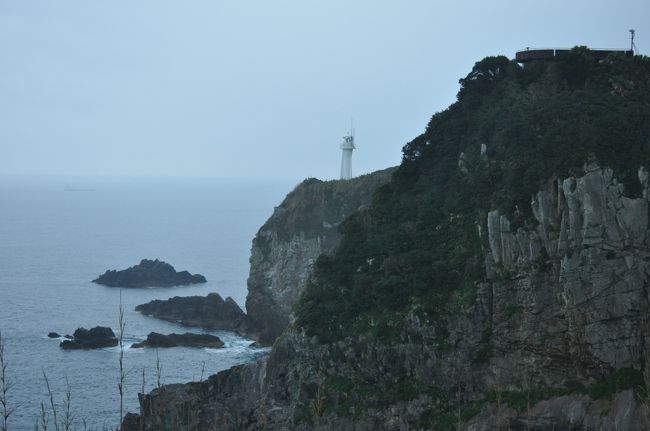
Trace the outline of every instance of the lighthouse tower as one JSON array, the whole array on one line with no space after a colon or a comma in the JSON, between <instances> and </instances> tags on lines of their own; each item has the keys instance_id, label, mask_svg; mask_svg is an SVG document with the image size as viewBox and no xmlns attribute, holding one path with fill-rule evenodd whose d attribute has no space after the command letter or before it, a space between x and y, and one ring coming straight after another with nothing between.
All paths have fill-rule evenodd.
<instances>
[{"instance_id":1,"label":"lighthouse tower","mask_svg":"<svg viewBox=\"0 0 650 431\"><path fill-rule=\"evenodd\" d=\"M351 164L352 153L355 148L354 139L354 129L352 129L349 135L343 137L343 141L340 146L342 150L341 173L340 179L344 180L352 179L352 162Z\"/></svg>"}]
</instances>

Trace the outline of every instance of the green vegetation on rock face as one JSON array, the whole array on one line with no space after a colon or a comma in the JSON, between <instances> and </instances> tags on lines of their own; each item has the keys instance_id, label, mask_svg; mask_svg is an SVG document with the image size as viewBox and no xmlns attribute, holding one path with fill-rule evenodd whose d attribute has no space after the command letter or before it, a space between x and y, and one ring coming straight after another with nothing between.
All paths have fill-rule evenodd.
<instances>
[{"instance_id":1,"label":"green vegetation on rock face","mask_svg":"<svg viewBox=\"0 0 650 431\"><path fill-rule=\"evenodd\" d=\"M453 430L458 429L458 423L466 421L479 412L488 404L498 404L505 405L519 412L525 412L539 402L557 397L571 395L586 395L595 400L612 397L616 394L629 389L633 390L637 399L644 399L645 393L643 375L642 371L626 368L617 371L604 380L586 386L579 384L555 388L543 388L527 391L505 391L484 393L480 400L460 408L453 404L430 408L425 411L416 425L418 429Z\"/></svg>"},{"instance_id":2,"label":"green vegetation on rock face","mask_svg":"<svg viewBox=\"0 0 650 431\"><path fill-rule=\"evenodd\" d=\"M563 178L581 174L584 163L593 160L614 170L630 195L638 194L637 168L650 165L650 60L645 57L612 56L601 62L595 62L584 48L575 48L563 61L530 63L524 68L504 57L489 57L477 63L469 75L462 80L457 102L433 116L425 132L404 147L402 163L389 183L377 191L372 205L346 219L341 226L342 239L336 254L318 258L311 279L296 310L297 324L324 342L340 339L351 333L365 333L408 312L414 312L434 318L445 315L472 301L475 283L484 279L484 224L487 211L497 208L518 226L532 223L530 199L544 181L555 176Z\"/></svg>"}]
</instances>

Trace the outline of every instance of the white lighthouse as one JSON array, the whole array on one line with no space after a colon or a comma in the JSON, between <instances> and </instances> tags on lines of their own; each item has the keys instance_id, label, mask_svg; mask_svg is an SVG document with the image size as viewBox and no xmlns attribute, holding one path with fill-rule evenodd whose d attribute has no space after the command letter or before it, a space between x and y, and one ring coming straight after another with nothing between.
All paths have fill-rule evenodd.
<instances>
[{"instance_id":1,"label":"white lighthouse","mask_svg":"<svg viewBox=\"0 0 650 431\"><path fill-rule=\"evenodd\" d=\"M354 129L352 129L349 135L343 137L343 141L340 146L342 150L341 170L341 174L340 178L343 180L347 180L352 178L352 162L351 164L352 153L355 148L354 139Z\"/></svg>"}]
</instances>

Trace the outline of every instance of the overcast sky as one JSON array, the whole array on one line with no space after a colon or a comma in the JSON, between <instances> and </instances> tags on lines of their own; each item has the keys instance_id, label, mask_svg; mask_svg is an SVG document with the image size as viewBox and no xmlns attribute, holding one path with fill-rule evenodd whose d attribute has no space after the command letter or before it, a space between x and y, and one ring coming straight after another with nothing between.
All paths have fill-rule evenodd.
<instances>
[{"instance_id":1,"label":"overcast sky","mask_svg":"<svg viewBox=\"0 0 650 431\"><path fill-rule=\"evenodd\" d=\"M489 1L279 0L222 1L218 0L0 0L0 174L34 175L185 176L297 180L307 177L337 178L340 165L340 142L353 117L358 147L353 156L354 175L398 164L402 146L423 131L431 115L454 102L459 78L466 76L475 62L488 55L514 56L515 51L527 47L562 47L582 44L594 47L629 47L629 28L637 29L637 46L642 54L650 55L650 1L548 0Z\"/></svg>"}]
</instances>

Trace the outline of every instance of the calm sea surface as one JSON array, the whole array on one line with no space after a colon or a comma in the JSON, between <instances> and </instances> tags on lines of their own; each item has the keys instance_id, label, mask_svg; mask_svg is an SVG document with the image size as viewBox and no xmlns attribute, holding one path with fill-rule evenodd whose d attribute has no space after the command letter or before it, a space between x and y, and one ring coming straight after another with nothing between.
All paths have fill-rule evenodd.
<instances>
[{"instance_id":1,"label":"calm sea surface","mask_svg":"<svg viewBox=\"0 0 650 431\"><path fill-rule=\"evenodd\" d=\"M6 345L7 375L13 386L8 395L8 404L17 409L10 420L10 430L33 430L41 401L48 402L43 373L48 377L57 403L62 404L67 380L72 392L72 408L77 428L83 428L82 421L92 428L115 428L119 420L118 369L119 348L84 351L64 351L58 347L60 340L46 338L49 331L70 335L77 327L110 326L117 332L121 289L105 287L89 282L108 269L122 269L136 264L143 258L158 258L174 265L176 269L205 274L208 284L186 287L143 289L123 289L121 295L126 325L125 338L127 345L143 340L149 332L203 332L198 328L189 328L143 316L133 311L136 305L152 300L217 292L224 297L231 296L243 307L251 240L258 229L290 189L293 184L232 182L212 180L159 180L30 178L0 177L0 329ZM161 380L165 383L175 383L201 379L234 365L250 361L267 351L249 347L250 341L227 332L212 331L226 342L225 349L127 349L124 356L125 367L128 372L125 393L125 411L138 411L137 394L141 389L143 368L147 393L156 385L156 359L162 366ZM66 189L95 189L91 191L66 191Z\"/></svg>"}]
</instances>

